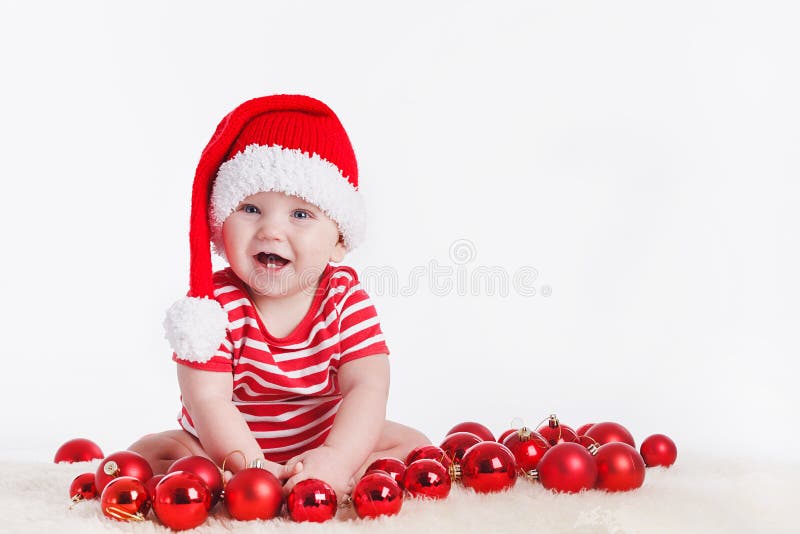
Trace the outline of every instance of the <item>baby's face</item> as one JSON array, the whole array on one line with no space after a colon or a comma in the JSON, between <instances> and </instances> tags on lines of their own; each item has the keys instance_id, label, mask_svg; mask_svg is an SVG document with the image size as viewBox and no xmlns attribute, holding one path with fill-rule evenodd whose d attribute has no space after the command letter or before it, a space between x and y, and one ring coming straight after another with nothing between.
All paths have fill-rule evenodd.
<instances>
[{"instance_id":1,"label":"baby's face","mask_svg":"<svg viewBox=\"0 0 800 534\"><path fill-rule=\"evenodd\" d=\"M261 295L279 298L307 290L312 291L316 288L320 275L329 261L340 262L344 258L345 247L340 237L337 225L317 207L295 196L290 196L277 192L261 192L245 198L223 224L222 235L226 255L234 273L255 292Z\"/></svg>"}]
</instances>

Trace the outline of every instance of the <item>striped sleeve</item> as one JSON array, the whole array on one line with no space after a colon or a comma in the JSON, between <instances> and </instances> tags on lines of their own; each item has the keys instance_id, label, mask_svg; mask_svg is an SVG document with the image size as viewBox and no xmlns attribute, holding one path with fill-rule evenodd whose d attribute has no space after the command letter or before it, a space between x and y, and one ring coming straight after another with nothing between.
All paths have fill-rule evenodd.
<instances>
[{"instance_id":1,"label":"striped sleeve","mask_svg":"<svg viewBox=\"0 0 800 534\"><path fill-rule=\"evenodd\" d=\"M381 354L389 354L376 310L367 293L356 280L344 295L339 319L340 323L340 364L367 356Z\"/></svg>"}]
</instances>

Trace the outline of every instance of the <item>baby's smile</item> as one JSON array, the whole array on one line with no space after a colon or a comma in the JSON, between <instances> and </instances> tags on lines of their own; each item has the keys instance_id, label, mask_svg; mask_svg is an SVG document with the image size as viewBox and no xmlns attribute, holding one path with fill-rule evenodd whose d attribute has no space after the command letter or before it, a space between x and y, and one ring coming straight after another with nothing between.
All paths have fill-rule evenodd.
<instances>
[{"instance_id":1,"label":"baby's smile","mask_svg":"<svg viewBox=\"0 0 800 534\"><path fill-rule=\"evenodd\" d=\"M274 253L261 252L254 256L257 261L262 265L270 269L278 270L287 265L290 261Z\"/></svg>"}]
</instances>

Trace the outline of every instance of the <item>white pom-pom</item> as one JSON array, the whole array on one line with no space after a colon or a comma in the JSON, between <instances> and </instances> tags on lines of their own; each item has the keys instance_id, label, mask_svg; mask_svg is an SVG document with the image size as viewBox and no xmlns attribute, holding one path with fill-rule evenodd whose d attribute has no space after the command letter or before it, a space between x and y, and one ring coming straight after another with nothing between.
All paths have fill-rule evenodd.
<instances>
[{"instance_id":1,"label":"white pom-pom","mask_svg":"<svg viewBox=\"0 0 800 534\"><path fill-rule=\"evenodd\" d=\"M163 324L165 329L165 336L177 356L184 360L202 363L212 358L225 338L228 324L228 315L217 301L209 298L186 297L175 302L168 310Z\"/></svg>"}]
</instances>

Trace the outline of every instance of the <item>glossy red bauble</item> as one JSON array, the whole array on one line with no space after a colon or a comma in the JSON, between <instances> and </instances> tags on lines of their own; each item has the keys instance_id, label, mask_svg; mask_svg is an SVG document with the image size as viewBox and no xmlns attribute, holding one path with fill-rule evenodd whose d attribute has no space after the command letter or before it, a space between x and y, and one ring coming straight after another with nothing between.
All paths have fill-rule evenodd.
<instances>
[{"instance_id":1,"label":"glossy red bauble","mask_svg":"<svg viewBox=\"0 0 800 534\"><path fill-rule=\"evenodd\" d=\"M337 507L337 496L329 484L317 479L307 479L299 482L293 487L287 498L287 508L289 516L293 521L300 522L308 521L313 522L323 522L331 519L336 515Z\"/></svg>"},{"instance_id":2,"label":"glossy red bauble","mask_svg":"<svg viewBox=\"0 0 800 534\"><path fill-rule=\"evenodd\" d=\"M460 463L466 450L472 446L483 441L479 436L468 432L456 432L445 437L440 446L448 458L454 463Z\"/></svg>"},{"instance_id":3,"label":"glossy red bauble","mask_svg":"<svg viewBox=\"0 0 800 534\"><path fill-rule=\"evenodd\" d=\"M374 460L366 470L365 474L375 470L387 472L402 488L403 486L403 475L407 465L402 461L393 457L384 457Z\"/></svg>"},{"instance_id":4,"label":"glossy red bauble","mask_svg":"<svg viewBox=\"0 0 800 534\"><path fill-rule=\"evenodd\" d=\"M673 440L663 434L654 434L646 438L641 444L640 451L646 466L651 467L658 466L669 467L676 461L677 455L677 448Z\"/></svg>"},{"instance_id":5,"label":"glossy red bauble","mask_svg":"<svg viewBox=\"0 0 800 534\"><path fill-rule=\"evenodd\" d=\"M417 497L422 497L434 499L441 499L447 497L451 488L451 478L447 468L437 461L432 459L419 459L408 465L403 476L403 485L410 495Z\"/></svg>"},{"instance_id":6,"label":"glossy red bauble","mask_svg":"<svg viewBox=\"0 0 800 534\"><path fill-rule=\"evenodd\" d=\"M498 443L503 443L508 436L517 432L520 429L514 428L504 431L497 439Z\"/></svg>"},{"instance_id":7,"label":"glossy red bauble","mask_svg":"<svg viewBox=\"0 0 800 534\"><path fill-rule=\"evenodd\" d=\"M120 451L111 454L103 459L99 465L95 473L95 483L99 492L102 492L106 485L113 479L122 476L131 476L138 479L143 483L150 479L154 475L150 465L144 457L137 453L132 451Z\"/></svg>"},{"instance_id":8,"label":"glossy red bauble","mask_svg":"<svg viewBox=\"0 0 800 534\"><path fill-rule=\"evenodd\" d=\"M101 494L101 510L105 516L121 521L142 521L150 510L151 502L143 483L135 477L123 476L114 479L107 484Z\"/></svg>"},{"instance_id":9,"label":"glossy red bauble","mask_svg":"<svg viewBox=\"0 0 800 534\"><path fill-rule=\"evenodd\" d=\"M409 453L405 461L407 466L419 459L432 459L441 463L444 467L448 468L452 462L446 454L440 447L433 445L424 445L415 448Z\"/></svg>"},{"instance_id":10,"label":"glossy red bauble","mask_svg":"<svg viewBox=\"0 0 800 534\"><path fill-rule=\"evenodd\" d=\"M544 425L537 430L538 433L546 439L551 446L561 443L568 442L578 442L578 437L574 430L569 426L561 424L556 421L554 425L552 419L548 425Z\"/></svg>"},{"instance_id":11,"label":"glossy red bauble","mask_svg":"<svg viewBox=\"0 0 800 534\"><path fill-rule=\"evenodd\" d=\"M98 445L92 441L84 438L77 438L68 441L61 445L54 455L54 463L66 462L70 463L90 461L96 459L100 459L104 457L103 453Z\"/></svg>"},{"instance_id":12,"label":"glossy red bauble","mask_svg":"<svg viewBox=\"0 0 800 534\"><path fill-rule=\"evenodd\" d=\"M280 511L283 499L283 492L281 483L271 472L260 468L248 468L240 471L230 479L225 488L225 503L230 515L239 520L271 519L277 515Z\"/></svg>"},{"instance_id":13,"label":"glossy red bauble","mask_svg":"<svg viewBox=\"0 0 800 534\"><path fill-rule=\"evenodd\" d=\"M167 473L178 471L188 471L200 477L205 482L212 494L211 508L215 505L221 497L223 486L223 481L222 472L211 459L200 456L187 456L177 460L168 468Z\"/></svg>"},{"instance_id":14,"label":"glossy red bauble","mask_svg":"<svg viewBox=\"0 0 800 534\"><path fill-rule=\"evenodd\" d=\"M621 491L626 491L638 488L643 484L645 476L645 464L640 454L632 447L626 443L618 442L611 442L599 447L595 455L597 467L597 475L596 488L612 492Z\"/></svg>"},{"instance_id":15,"label":"glossy red bauble","mask_svg":"<svg viewBox=\"0 0 800 534\"><path fill-rule=\"evenodd\" d=\"M507 436L503 443L514 455L517 467L520 472L527 475L536 468L541 458L550 447L549 443L541 435L526 428L523 428Z\"/></svg>"},{"instance_id":16,"label":"glossy red bauble","mask_svg":"<svg viewBox=\"0 0 800 534\"><path fill-rule=\"evenodd\" d=\"M163 477L156 486L153 501L153 509L159 520L166 526L174 530L183 530L193 528L203 523L207 519L211 503L211 492L205 482L198 476L192 473L183 471L175 471Z\"/></svg>"},{"instance_id":17,"label":"glossy red bauble","mask_svg":"<svg viewBox=\"0 0 800 534\"><path fill-rule=\"evenodd\" d=\"M74 478L70 486L69 491L70 497L74 503L83 500L87 500L94 499L98 494L95 484L95 473L83 473Z\"/></svg>"},{"instance_id":18,"label":"glossy red bauble","mask_svg":"<svg viewBox=\"0 0 800 534\"><path fill-rule=\"evenodd\" d=\"M629 445L635 447L634 439L629 431L623 426L614 422L601 422L594 425L586 431L585 435L595 440L601 445L614 442L621 442Z\"/></svg>"},{"instance_id":19,"label":"glossy red bauble","mask_svg":"<svg viewBox=\"0 0 800 534\"><path fill-rule=\"evenodd\" d=\"M144 484L149 496L152 498L155 496L155 489L159 481L164 478L165 474L158 474L160 475L155 475L146 481Z\"/></svg>"},{"instance_id":20,"label":"glossy red bauble","mask_svg":"<svg viewBox=\"0 0 800 534\"><path fill-rule=\"evenodd\" d=\"M593 488L597 478L597 466L594 457L588 452L586 448L577 443L567 442L552 446L543 456L537 465L538 478L544 488L559 492L573 493Z\"/></svg>"},{"instance_id":21,"label":"glossy red bauble","mask_svg":"<svg viewBox=\"0 0 800 534\"><path fill-rule=\"evenodd\" d=\"M475 422L462 422L451 428L446 434L449 435L458 432L468 432L476 435L484 441L495 441L495 437L489 428L479 423Z\"/></svg>"},{"instance_id":22,"label":"glossy red bauble","mask_svg":"<svg viewBox=\"0 0 800 534\"><path fill-rule=\"evenodd\" d=\"M398 513L402 507L403 491L390 475L378 472L374 472L364 476L356 485L352 495L353 504L357 514L360 518L375 517L383 515L393 515Z\"/></svg>"},{"instance_id":23,"label":"glossy red bauble","mask_svg":"<svg viewBox=\"0 0 800 534\"><path fill-rule=\"evenodd\" d=\"M508 448L503 445L493 441L484 441L469 448L465 453L460 465L460 479L463 485L479 493L486 493L503 491L515 485L517 474L517 469L514 456Z\"/></svg>"},{"instance_id":24,"label":"glossy red bauble","mask_svg":"<svg viewBox=\"0 0 800 534\"><path fill-rule=\"evenodd\" d=\"M594 425L596 423L588 423L581 426L576 429L576 433L578 437L585 435L586 431Z\"/></svg>"}]
</instances>

